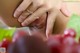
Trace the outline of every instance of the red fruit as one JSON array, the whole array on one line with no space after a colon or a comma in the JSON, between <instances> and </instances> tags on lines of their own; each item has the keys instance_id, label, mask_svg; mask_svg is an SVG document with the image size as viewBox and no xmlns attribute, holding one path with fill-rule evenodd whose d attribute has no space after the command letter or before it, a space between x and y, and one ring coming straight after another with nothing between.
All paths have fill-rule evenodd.
<instances>
[{"instance_id":1,"label":"red fruit","mask_svg":"<svg viewBox=\"0 0 80 53\"><path fill-rule=\"evenodd\" d=\"M64 37L70 37L68 36L72 37L76 37L76 33L74 29L66 29L64 32Z\"/></svg>"},{"instance_id":2,"label":"red fruit","mask_svg":"<svg viewBox=\"0 0 80 53\"><path fill-rule=\"evenodd\" d=\"M80 45L80 38L78 40Z\"/></svg>"},{"instance_id":3,"label":"red fruit","mask_svg":"<svg viewBox=\"0 0 80 53\"><path fill-rule=\"evenodd\" d=\"M19 31L15 32L13 39L13 43L14 42L19 38L23 36L28 35L28 33L26 31L22 30L17 30Z\"/></svg>"},{"instance_id":4,"label":"red fruit","mask_svg":"<svg viewBox=\"0 0 80 53\"><path fill-rule=\"evenodd\" d=\"M62 53L76 53L75 49L74 51L75 47L73 46L65 46L63 45Z\"/></svg>"},{"instance_id":5,"label":"red fruit","mask_svg":"<svg viewBox=\"0 0 80 53\"><path fill-rule=\"evenodd\" d=\"M46 43L47 42L45 42L41 39L43 38L37 35L38 34L34 34L31 36L27 36L27 35L23 37L20 37L16 42L15 41L13 45L12 43L8 49L8 53L50 53L50 51Z\"/></svg>"},{"instance_id":6,"label":"red fruit","mask_svg":"<svg viewBox=\"0 0 80 53\"><path fill-rule=\"evenodd\" d=\"M10 41L6 39L4 39L1 45L1 47L3 47L7 49L11 42L12 41Z\"/></svg>"},{"instance_id":7,"label":"red fruit","mask_svg":"<svg viewBox=\"0 0 80 53\"><path fill-rule=\"evenodd\" d=\"M75 48L76 53L80 53L80 44L78 44Z\"/></svg>"},{"instance_id":8,"label":"red fruit","mask_svg":"<svg viewBox=\"0 0 80 53\"><path fill-rule=\"evenodd\" d=\"M63 40L63 39L62 35L58 34L53 35L49 36L48 40L54 39L60 41L61 44Z\"/></svg>"},{"instance_id":9,"label":"red fruit","mask_svg":"<svg viewBox=\"0 0 80 53\"><path fill-rule=\"evenodd\" d=\"M62 37L59 35L55 36L48 37L50 38L48 40L47 43L51 51L51 53L61 53L61 48L62 50L61 45L62 47L61 43L62 39L61 41Z\"/></svg>"},{"instance_id":10,"label":"red fruit","mask_svg":"<svg viewBox=\"0 0 80 53\"><path fill-rule=\"evenodd\" d=\"M72 37L66 37L65 39L64 37L63 44L67 46L68 45L73 45L77 44L74 38Z\"/></svg>"},{"instance_id":11,"label":"red fruit","mask_svg":"<svg viewBox=\"0 0 80 53\"><path fill-rule=\"evenodd\" d=\"M26 31L22 30L18 30L16 33L17 35L22 36L28 34Z\"/></svg>"}]
</instances>

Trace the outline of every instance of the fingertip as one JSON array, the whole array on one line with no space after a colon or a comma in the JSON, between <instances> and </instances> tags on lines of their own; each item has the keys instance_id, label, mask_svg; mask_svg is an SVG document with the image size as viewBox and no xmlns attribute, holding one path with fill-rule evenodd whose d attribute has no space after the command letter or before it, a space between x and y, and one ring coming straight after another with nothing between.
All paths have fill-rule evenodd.
<instances>
[{"instance_id":1,"label":"fingertip","mask_svg":"<svg viewBox=\"0 0 80 53\"><path fill-rule=\"evenodd\" d=\"M66 4L64 2L63 4L60 10L61 10L61 11L64 15L68 17L71 16L71 13L68 8Z\"/></svg>"},{"instance_id":2,"label":"fingertip","mask_svg":"<svg viewBox=\"0 0 80 53\"><path fill-rule=\"evenodd\" d=\"M14 12L14 16L15 18L19 17L22 12L19 8L19 11L18 9Z\"/></svg>"},{"instance_id":3,"label":"fingertip","mask_svg":"<svg viewBox=\"0 0 80 53\"><path fill-rule=\"evenodd\" d=\"M18 17L17 12L14 13L14 18Z\"/></svg>"},{"instance_id":4,"label":"fingertip","mask_svg":"<svg viewBox=\"0 0 80 53\"><path fill-rule=\"evenodd\" d=\"M65 16L70 17L71 16L71 12L69 10L65 9L61 9L62 12Z\"/></svg>"},{"instance_id":5,"label":"fingertip","mask_svg":"<svg viewBox=\"0 0 80 53\"><path fill-rule=\"evenodd\" d=\"M16 17L16 16L15 12L13 16Z\"/></svg>"},{"instance_id":6,"label":"fingertip","mask_svg":"<svg viewBox=\"0 0 80 53\"><path fill-rule=\"evenodd\" d=\"M47 30L46 30L46 35L47 39L49 35L49 31Z\"/></svg>"},{"instance_id":7,"label":"fingertip","mask_svg":"<svg viewBox=\"0 0 80 53\"><path fill-rule=\"evenodd\" d=\"M25 26L25 24L23 23L20 24L23 26Z\"/></svg>"},{"instance_id":8,"label":"fingertip","mask_svg":"<svg viewBox=\"0 0 80 53\"><path fill-rule=\"evenodd\" d=\"M24 22L20 24L23 26L27 26L28 25Z\"/></svg>"}]
</instances>

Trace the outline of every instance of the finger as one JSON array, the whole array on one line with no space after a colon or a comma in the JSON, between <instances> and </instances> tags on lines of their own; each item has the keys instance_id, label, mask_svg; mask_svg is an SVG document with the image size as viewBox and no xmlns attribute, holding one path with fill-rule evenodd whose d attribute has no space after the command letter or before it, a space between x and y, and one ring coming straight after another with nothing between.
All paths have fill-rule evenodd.
<instances>
[{"instance_id":1,"label":"finger","mask_svg":"<svg viewBox=\"0 0 80 53\"><path fill-rule=\"evenodd\" d=\"M26 0L28 1L24 0L19 7L15 10L14 15L14 17L19 17L19 16L22 12L26 10L27 7L31 4L31 0Z\"/></svg>"},{"instance_id":2,"label":"finger","mask_svg":"<svg viewBox=\"0 0 80 53\"><path fill-rule=\"evenodd\" d=\"M33 14L38 7L33 5L34 4L30 5L30 6L27 10L22 13L18 19L19 22L23 22L30 14Z\"/></svg>"},{"instance_id":3,"label":"finger","mask_svg":"<svg viewBox=\"0 0 80 53\"><path fill-rule=\"evenodd\" d=\"M27 26L28 25L37 19L40 19L38 18L49 10L50 9L45 9L47 8L43 6L43 7L40 8L36 11L30 16L25 20L24 21L23 23L22 21L22 26Z\"/></svg>"},{"instance_id":4,"label":"finger","mask_svg":"<svg viewBox=\"0 0 80 53\"><path fill-rule=\"evenodd\" d=\"M53 29L56 18L56 17L58 13L58 11L56 10L51 11L48 15L49 15L47 19L47 23L46 30L46 34L47 38L50 34L52 34Z\"/></svg>"},{"instance_id":5,"label":"finger","mask_svg":"<svg viewBox=\"0 0 80 53\"><path fill-rule=\"evenodd\" d=\"M34 26L40 29L44 27L46 25L46 21L47 15L46 13L44 14L39 18L41 19L36 20L32 23L29 25Z\"/></svg>"},{"instance_id":6,"label":"finger","mask_svg":"<svg viewBox=\"0 0 80 53\"><path fill-rule=\"evenodd\" d=\"M72 15L71 14L69 10L67 9L67 5L63 3L63 4L60 10L61 10L61 11L64 15L68 17Z\"/></svg>"},{"instance_id":7,"label":"finger","mask_svg":"<svg viewBox=\"0 0 80 53\"><path fill-rule=\"evenodd\" d=\"M30 16L30 13L25 11L20 15L20 17L18 19L19 22L23 22L26 18L29 14Z\"/></svg>"}]
</instances>

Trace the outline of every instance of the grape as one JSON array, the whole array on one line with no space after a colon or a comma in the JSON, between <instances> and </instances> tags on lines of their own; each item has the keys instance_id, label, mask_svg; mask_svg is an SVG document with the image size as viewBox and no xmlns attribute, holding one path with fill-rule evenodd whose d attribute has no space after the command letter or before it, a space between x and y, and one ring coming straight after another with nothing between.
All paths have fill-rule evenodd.
<instances>
[{"instance_id":1,"label":"grape","mask_svg":"<svg viewBox=\"0 0 80 53\"><path fill-rule=\"evenodd\" d=\"M76 44L76 43L75 39L71 37L66 37L68 38L64 38L63 43L65 45L72 45Z\"/></svg>"},{"instance_id":2,"label":"grape","mask_svg":"<svg viewBox=\"0 0 80 53\"><path fill-rule=\"evenodd\" d=\"M38 38L38 35L34 35L30 36L26 35L26 36L21 37L15 41L13 45L9 47L11 48L8 49L8 53L12 53L10 52L15 53L50 53L50 52L46 43L47 42L44 42L42 38L39 36ZM16 50L16 48L17 48L17 49Z\"/></svg>"},{"instance_id":3,"label":"grape","mask_svg":"<svg viewBox=\"0 0 80 53\"><path fill-rule=\"evenodd\" d=\"M69 37L67 36L74 37L75 39L76 35L76 34L75 30L71 29L66 29L64 32L64 37Z\"/></svg>"},{"instance_id":4,"label":"grape","mask_svg":"<svg viewBox=\"0 0 80 53\"><path fill-rule=\"evenodd\" d=\"M14 42L21 37L27 35L25 34L29 35L28 34L26 31L22 30L18 30L17 33L16 31L13 37L13 40L12 41Z\"/></svg>"},{"instance_id":5,"label":"grape","mask_svg":"<svg viewBox=\"0 0 80 53\"><path fill-rule=\"evenodd\" d=\"M80 44L78 44L75 48L76 53L80 53Z\"/></svg>"},{"instance_id":6,"label":"grape","mask_svg":"<svg viewBox=\"0 0 80 53\"><path fill-rule=\"evenodd\" d=\"M61 45L62 47L61 42L62 37L60 37L60 35L55 36L57 35L49 37L48 42L47 40L47 45L48 45L51 51L51 53L61 53Z\"/></svg>"},{"instance_id":7,"label":"grape","mask_svg":"<svg viewBox=\"0 0 80 53\"><path fill-rule=\"evenodd\" d=\"M64 46L62 50L62 53L75 53L74 46L68 46L62 45Z\"/></svg>"},{"instance_id":8,"label":"grape","mask_svg":"<svg viewBox=\"0 0 80 53\"><path fill-rule=\"evenodd\" d=\"M68 34L64 34L64 36L63 38L61 34L51 35L47 38L46 39L45 35L37 32L33 32L31 36L28 34L23 33L23 34L20 34L19 32L17 40L14 42L12 43L14 44L10 44L10 46L8 48L8 53L80 53L80 43L76 42L74 37L76 36L74 32L72 35L73 30L71 29L67 30L69 33ZM22 35L24 34L25 34L26 35ZM45 40L47 41L44 41Z\"/></svg>"},{"instance_id":9,"label":"grape","mask_svg":"<svg viewBox=\"0 0 80 53\"><path fill-rule=\"evenodd\" d=\"M1 45L1 47L7 48L6 49L6 51L11 42L9 40L5 39L4 39Z\"/></svg>"}]
</instances>

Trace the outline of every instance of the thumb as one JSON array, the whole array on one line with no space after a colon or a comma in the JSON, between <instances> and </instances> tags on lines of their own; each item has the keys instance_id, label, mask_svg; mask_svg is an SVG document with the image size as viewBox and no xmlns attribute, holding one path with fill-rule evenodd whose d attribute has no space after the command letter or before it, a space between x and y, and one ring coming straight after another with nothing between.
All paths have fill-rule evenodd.
<instances>
[{"instance_id":1,"label":"thumb","mask_svg":"<svg viewBox=\"0 0 80 53\"><path fill-rule=\"evenodd\" d=\"M68 9L66 4L64 3L63 3L60 10L61 10L61 11L64 15L68 17L71 16L71 13Z\"/></svg>"}]
</instances>

